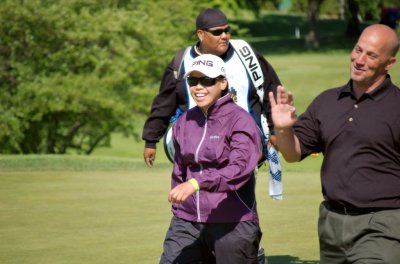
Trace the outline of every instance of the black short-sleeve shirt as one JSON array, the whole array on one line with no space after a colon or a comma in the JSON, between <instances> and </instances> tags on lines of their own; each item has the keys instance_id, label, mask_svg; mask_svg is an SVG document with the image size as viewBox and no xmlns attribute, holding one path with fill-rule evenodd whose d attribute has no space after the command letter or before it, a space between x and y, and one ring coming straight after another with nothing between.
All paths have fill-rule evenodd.
<instances>
[{"instance_id":1,"label":"black short-sleeve shirt","mask_svg":"<svg viewBox=\"0 0 400 264\"><path fill-rule=\"evenodd\" d=\"M301 115L294 126L294 130L301 143L302 159L314 152L322 152L324 156L321 172L321 181L324 198L328 201L350 207L365 208L400 208L400 90L391 82L389 74L383 83L371 93L365 93L357 100L352 90L351 81L346 85L324 91L311 103L306 112Z\"/></svg>"}]
</instances>

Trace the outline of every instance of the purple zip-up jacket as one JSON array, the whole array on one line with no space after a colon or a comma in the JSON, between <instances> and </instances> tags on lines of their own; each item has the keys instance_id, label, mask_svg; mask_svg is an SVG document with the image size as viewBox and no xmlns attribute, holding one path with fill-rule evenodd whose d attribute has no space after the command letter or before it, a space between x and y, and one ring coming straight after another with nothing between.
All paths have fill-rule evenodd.
<instances>
[{"instance_id":1,"label":"purple zip-up jacket","mask_svg":"<svg viewBox=\"0 0 400 264\"><path fill-rule=\"evenodd\" d=\"M172 188L192 178L198 181L200 189L181 204L173 204L172 211L175 216L191 222L212 223L227 223L253 220L258 221L255 194L255 179L254 172L261 154L261 143L259 129L250 114L235 104L229 95L225 95L209 108L207 114L203 113L200 108L195 107L185 112L173 126L173 139L176 152L172 176Z\"/></svg>"}]
</instances>

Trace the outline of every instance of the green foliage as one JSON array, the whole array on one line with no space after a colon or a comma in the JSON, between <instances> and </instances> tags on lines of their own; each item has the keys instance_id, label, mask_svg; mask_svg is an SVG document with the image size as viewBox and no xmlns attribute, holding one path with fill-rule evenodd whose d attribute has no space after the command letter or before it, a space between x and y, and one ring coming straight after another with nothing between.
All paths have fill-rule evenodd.
<instances>
[{"instance_id":1,"label":"green foliage","mask_svg":"<svg viewBox=\"0 0 400 264\"><path fill-rule=\"evenodd\" d=\"M319 2L321 2L320 9L320 14L323 15L338 16L339 14L339 0L323 0ZM307 13L308 6L309 0L293 0L291 10L292 12Z\"/></svg>"},{"instance_id":2,"label":"green foliage","mask_svg":"<svg viewBox=\"0 0 400 264\"><path fill-rule=\"evenodd\" d=\"M379 21L381 9L381 0L359 0L355 1L357 2L359 9L359 13L363 20L364 19Z\"/></svg>"},{"instance_id":3,"label":"green foliage","mask_svg":"<svg viewBox=\"0 0 400 264\"><path fill-rule=\"evenodd\" d=\"M379 20L381 0L356 0L352 2L358 3L359 11L359 15L364 19L368 18L375 21ZM320 14L323 15L335 16L338 17L339 15L339 8L340 8L338 0L323 0L321 4ZM291 11L294 12L306 13L308 6L308 0L293 0L292 3ZM388 6L396 5L396 1L398 5L398 0L393 1L386 1ZM346 8L348 12L348 1L346 1Z\"/></svg>"},{"instance_id":4,"label":"green foliage","mask_svg":"<svg viewBox=\"0 0 400 264\"><path fill-rule=\"evenodd\" d=\"M340 10L339 1L340 0L324 0L321 5L320 10L320 14L326 15L334 17L339 17Z\"/></svg>"},{"instance_id":5,"label":"green foliage","mask_svg":"<svg viewBox=\"0 0 400 264\"><path fill-rule=\"evenodd\" d=\"M0 153L91 153L96 147L109 146L111 133L129 134L138 140L141 129L143 117L147 114L165 67L179 48L192 44L195 40L193 34L195 19L200 9L208 7L220 7L232 22L236 37L243 37L247 29L246 25L237 19L249 14L240 10L246 7L258 12L265 5L279 6L279 0L269 1L218 0L198 1L184 0L180 1L158 0L149 1L141 0L3 0L0 9ZM293 27L289 20L285 22L288 32L282 30L275 21L271 21L271 27L264 26L268 21L259 18L256 30L262 32L263 38L276 31L282 31L271 39L259 40L252 43L260 52L277 50L283 47L287 50L288 45L280 45L279 41L297 44L290 46L289 51L296 51L296 46L304 50L301 40L288 41L288 35L293 36ZM292 3L297 3L306 0L299 0ZM325 0L325 4L334 0Z\"/></svg>"},{"instance_id":6,"label":"green foliage","mask_svg":"<svg viewBox=\"0 0 400 264\"><path fill-rule=\"evenodd\" d=\"M308 0L293 0L292 3L290 10L291 12L300 13L305 13L307 12L308 4Z\"/></svg>"},{"instance_id":7,"label":"green foliage","mask_svg":"<svg viewBox=\"0 0 400 264\"><path fill-rule=\"evenodd\" d=\"M243 9L247 10L251 10L254 14L259 15L260 10L266 8L276 10L279 5L280 0L206 0L208 1L200 0L196 1L196 7L200 7L200 9L205 8L211 7L215 7L219 8L225 12L232 12L233 15L239 15ZM231 18L233 16L228 16Z\"/></svg>"},{"instance_id":8,"label":"green foliage","mask_svg":"<svg viewBox=\"0 0 400 264\"><path fill-rule=\"evenodd\" d=\"M219 7L223 9L236 10L245 7L252 7L256 11L256 2L238 0L224 1L198 1L184 0L180 1L158 0L151 1L139 0L33 0L25 1L3 0L0 9L0 153L66 153L72 151L89 154L98 146L108 146L111 132L120 132L133 135L138 139L136 120L147 113L166 65L178 49L193 43L194 21L200 9L207 7Z\"/></svg>"},{"instance_id":9,"label":"green foliage","mask_svg":"<svg viewBox=\"0 0 400 264\"><path fill-rule=\"evenodd\" d=\"M75 149L80 153L91 153L95 147L108 144L111 132L117 131L132 134L135 117L147 113L150 102L149 90L154 90L168 61L176 50L187 43L192 28L181 25L194 25L195 11L188 0L172 4L167 0L153 1L96 1L92 0L56 1L5 1L0 7L0 107L0 144L2 153L65 153L70 149Z\"/></svg>"}]
</instances>

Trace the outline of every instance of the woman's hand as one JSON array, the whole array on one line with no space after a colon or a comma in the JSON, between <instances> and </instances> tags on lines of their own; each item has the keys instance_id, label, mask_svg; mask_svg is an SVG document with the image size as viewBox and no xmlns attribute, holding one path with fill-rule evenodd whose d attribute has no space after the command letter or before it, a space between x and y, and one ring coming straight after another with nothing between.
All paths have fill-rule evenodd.
<instances>
[{"instance_id":1,"label":"woman's hand","mask_svg":"<svg viewBox=\"0 0 400 264\"><path fill-rule=\"evenodd\" d=\"M172 203L179 204L183 202L196 191L193 185L189 182L184 182L173 188L170 192L168 196L168 201Z\"/></svg>"}]
</instances>

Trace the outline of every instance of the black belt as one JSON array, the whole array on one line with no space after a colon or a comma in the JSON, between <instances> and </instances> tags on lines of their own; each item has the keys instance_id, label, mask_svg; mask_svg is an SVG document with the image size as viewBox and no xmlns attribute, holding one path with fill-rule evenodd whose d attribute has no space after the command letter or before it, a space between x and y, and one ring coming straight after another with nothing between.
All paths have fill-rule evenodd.
<instances>
[{"instance_id":1,"label":"black belt","mask_svg":"<svg viewBox=\"0 0 400 264\"><path fill-rule=\"evenodd\" d=\"M385 210L396 209L394 208L363 208L347 207L340 205L324 201L324 205L329 211L333 211L333 212L345 215L360 215L372 213Z\"/></svg>"}]
</instances>

